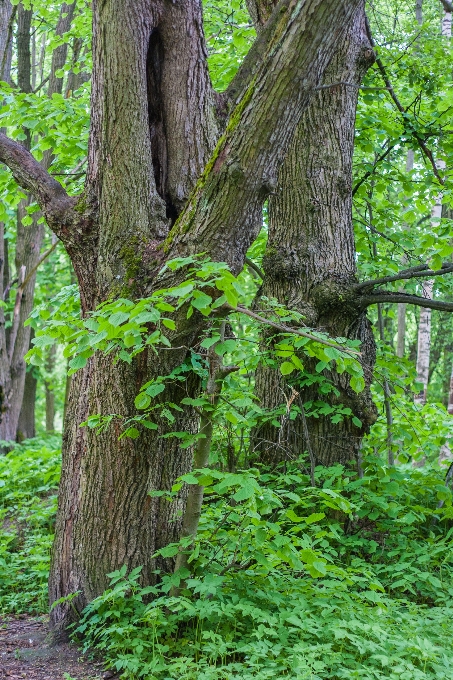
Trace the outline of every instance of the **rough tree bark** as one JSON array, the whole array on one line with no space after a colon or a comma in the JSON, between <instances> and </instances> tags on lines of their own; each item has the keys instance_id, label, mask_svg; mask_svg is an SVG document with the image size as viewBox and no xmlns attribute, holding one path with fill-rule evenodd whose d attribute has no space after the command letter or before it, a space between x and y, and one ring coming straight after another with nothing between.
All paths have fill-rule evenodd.
<instances>
[{"instance_id":1,"label":"rough tree bark","mask_svg":"<svg viewBox=\"0 0 453 680\"><path fill-rule=\"evenodd\" d=\"M12 52L13 23L15 10L9 0L5 0L0 5L0 80L10 83L10 75ZM8 378L7 343L7 332L5 328L5 320L4 309L0 305L0 421L5 407L5 393L4 386ZM7 299L7 291L10 279L9 272L8 242L5 238L4 222L0 222L0 301Z\"/></svg>"},{"instance_id":2,"label":"rough tree bark","mask_svg":"<svg viewBox=\"0 0 453 680\"><path fill-rule=\"evenodd\" d=\"M14 7L9 0L3 0L0 4L0 80L10 83L10 76L12 52L13 24L17 7Z\"/></svg>"},{"instance_id":3,"label":"rough tree bark","mask_svg":"<svg viewBox=\"0 0 453 680\"><path fill-rule=\"evenodd\" d=\"M366 390L358 395L350 388L347 376L324 372L338 390L338 396L320 396L316 386L297 388L303 403L323 400L335 405L349 406L362 423L362 427L355 427L349 418L335 426L328 417L307 418L308 434L317 463L327 465L356 459L361 438L375 420L376 414L369 390L375 357L373 335L365 312L355 304L350 288L356 281L355 246L352 219L351 187L355 121L358 89L364 74L374 60L374 54L366 35L364 7L359 6L342 41L338 41L335 55L324 77L323 88L316 95L301 120L286 159L280 171L278 187L269 200L269 240L263 263L265 275L260 294L271 297L304 314L308 325L325 329L335 337L359 338L362 342L362 357L366 380ZM277 427L267 423L253 431L252 446L263 462L270 464L298 457L307 447L303 417L293 420L284 442ZM282 404L282 394L288 391L283 378L272 368L262 364L257 370L256 393L263 407L270 409ZM307 371L315 373L315 362L303 359Z\"/></svg>"},{"instance_id":4,"label":"rough tree bark","mask_svg":"<svg viewBox=\"0 0 453 680\"><path fill-rule=\"evenodd\" d=\"M263 202L276 185L278 171L300 118L361 0L341 0L333 5L327 0L282 0L237 76L237 103L225 132L207 163L217 138L214 103L207 67L200 2L193 0L183 3L106 0L93 2L93 65L92 112L86 194L74 200L19 146L0 135L0 160L10 166L17 181L35 194L52 228L66 245L78 277L84 315L105 298L117 295L139 296L173 281L170 277L155 279L163 260L182 254L206 252L217 261L227 261L235 272L241 271L247 249L259 230ZM97 437L89 428L79 429L80 423L93 413L133 414L133 400L141 384L152 375L165 375L185 357L184 349L154 357L141 354L132 365L114 365L111 356L95 356L72 378L63 445L63 468L50 581L50 601L75 591L81 592L73 604L79 608L107 586L106 573L126 564L129 569L142 564L144 582L153 580L153 551L178 536L180 528L176 516L185 499L170 505L148 496L152 489L169 489L175 478L190 468L191 453L147 430L138 440L118 439L119 428L114 426ZM173 343L178 347L196 342L205 322L201 317L179 324ZM58 634L72 618L71 607L63 603L52 611L52 623ZM192 431L197 423L189 408L181 416L176 428ZM177 402L183 394L174 389L162 397Z\"/></svg>"}]
</instances>

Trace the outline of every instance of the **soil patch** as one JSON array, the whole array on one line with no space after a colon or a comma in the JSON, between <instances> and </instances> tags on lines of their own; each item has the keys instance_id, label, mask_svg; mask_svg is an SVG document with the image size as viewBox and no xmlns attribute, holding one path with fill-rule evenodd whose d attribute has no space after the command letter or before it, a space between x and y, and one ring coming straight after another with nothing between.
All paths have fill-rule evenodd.
<instances>
[{"instance_id":1,"label":"soil patch","mask_svg":"<svg viewBox=\"0 0 453 680\"><path fill-rule=\"evenodd\" d=\"M67 643L51 647L48 641L49 633L47 622L45 618L34 618L26 616L15 618L0 618L0 680L68 680L99 680L103 678L110 677L110 673L104 673L103 664L88 661L73 644Z\"/></svg>"}]
</instances>

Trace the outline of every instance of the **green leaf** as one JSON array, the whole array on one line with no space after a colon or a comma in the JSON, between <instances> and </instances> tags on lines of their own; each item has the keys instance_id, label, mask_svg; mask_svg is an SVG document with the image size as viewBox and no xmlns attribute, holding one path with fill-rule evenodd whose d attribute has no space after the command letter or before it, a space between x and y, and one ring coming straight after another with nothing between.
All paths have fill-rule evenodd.
<instances>
[{"instance_id":1,"label":"green leaf","mask_svg":"<svg viewBox=\"0 0 453 680\"><path fill-rule=\"evenodd\" d=\"M363 378L364 377L352 376L350 380L350 385L353 390L357 393L361 393L365 388L365 382Z\"/></svg>"},{"instance_id":2,"label":"green leaf","mask_svg":"<svg viewBox=\"0 0 453 680\"><path fill-rule=\"evenodd\" d=\"M169 329L171 330L175 330L176 329L176 325L174 321L172 319L164 318L162 320L163 325Z\"/></svg>"},{"instance_id":3,"label":"green leaf","mask_svg":"<svg viewBox=\"0 0 453 680\"><path fill-rule=\"evenodd\" d=\"M141 420L140 423L147 429L152 430L156 430L158 429L158 425L155 423L151 421L145 420Z\"/></svg>"},{"instance_id":4,"label":"green leaf","mask_svg":"<svg viewBox=\"0 0 453 680\"><path fill-rule=\"evenodd\" d=\"M295 365L291 362L283 362L280 367L280 371L282 375L286 376L291 374L295 369Z\"/></svg>"},{"instance_id":5,"label":"green leaf","mask_svg":"<svg viewBox=\"0 0 453 680\"><path fill-rule=\"evenodd\" d=\"M302 362L296 354L293 354L291 357L291 361L296 367L298 369L301 371L305 370Z\"/></svg>"},{"instance_id":6,"label":"green leaf","mask_svg":"<svg viewBox=\"0 0 453 680\"><path fill-rule=\"evenodd\" d=\"M133 439L137 439L138 438L140 434L138 430L134 427L129 427L124 431L123 436L126 437Z\"/></svg>"},{"instance_id":7,"label":"green leaf","mask_svg":"<svg viewBox=\"0 0 453 680\"><path fill-rule=\"evenodd\" d=\"M208 295L199 291L195 291L193 299L191 304L195 308L202 312L206 310L210 305L213 299Z\"/></svg>"},{"instance_id":8,"label":"green leaf","mask_svg":"<svg viewBox=\"0 0 453 680\"><path fill-rule=\"evenodd\" d=\"M220 336L218 335L214 335L211 337L206 338L201 342L200 346L204 348L208 349L213 345L220 340Z\"/></svg>"},{"instance_id":9,"label":"green leaf","mask_svg":"<svg viewBox=\"0 0 453 680\"><path fill-rule=\"evenodd\" d=\"M180 548L176 545L170 545L160 550L159 553L163 556L161 557L168 558L173 557L178 554Z\"/></svg>"},{"instance_id":10,"label":"green leaf","mask_svg":"<svg viewBox=\"0 0 453 680\"><path fill-rule=\"evenodd\" d=\"M165 385L161 383L153 383L147 387L145 391L147 395L151 396L149 397L154 397L161 393L165 390Z\"/></svg>"},{"instance_id":11,"label":"green leaf","mask_svg":"<svg viewBox=\"0 0 453 680\"><path fill-rule=\"evenodd\" d=\"M69 368L73 369L74 371L82 368L86 366L87 362L87 358L84 357L79 355L79 356L74 357L69 363Z\"/></svg>"},{"instance_id":12,"label":"green leaf","mask_svg":"<svg viewBox=\"0 0 453 680\"><path fill-rule=\"evenodd\" d=\"M119 312L112 314L109 318L109 322L112 326L117 327L129 319L129 314L124 312Z\"/></svg>"},{"instance_id":13,"label":"green leaf","mask_svg":"<svg viewBox=\"0 0 453 680\"><path fill-rule=\"evenodd\" d=\"M145 409L149 406L151 402L151 398L148 393L144 393L143 392L136 396L134 403L137 409L141 410Z\"/></svg>"},{"instance_id":14,"label":"green leaf","mask_svg":"<svg viewBox=\"0 0 453 680\"><path fill-rule=\"evenodd\" d=\"M314 513L304 519L307 524L312 524L320 521L321 520L325 518L325 513Z\"/></svg>"}]
</instances>

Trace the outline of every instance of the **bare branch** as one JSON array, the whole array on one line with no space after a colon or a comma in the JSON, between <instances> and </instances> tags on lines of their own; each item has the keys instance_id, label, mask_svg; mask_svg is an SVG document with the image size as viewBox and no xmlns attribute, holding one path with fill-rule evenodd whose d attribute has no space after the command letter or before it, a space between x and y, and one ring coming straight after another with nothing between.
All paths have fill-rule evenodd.
<instances>
[{"instance_id":1,"label":"bare branch","mask_svg":"<svg viewBox=\"0 0 453 680\"><path fill-rule=\"evenodd\" d=\"M34 196L50 223L61 222L65 214L76 204L76 199L70 197L60 183L53 178L21 144L0 133L0 162L4 163L11 171L19 186L28 191Z\"/></svg>"},{"instance_id":2,"label":"bare branch","mask_svg":"<svg viewBox=\"0 0 453 680\"><path fill-rule=\"evenodd\" d=\"M55 241L51 246L40 258L33 268L30 270L23 283L22 286L25 290L26 285L33 275L44 261L48 258L58 245L58 240Z\"/></svg>"},{"instance_id":3,"label":"bare branch","mask_svg":"<svg viewBox=\"0 0 453 680\"><path fill-rule=\"evenodd\" d=\"M367 171L362 177L354 186L352 192L352 196L354 196L358 190L367 179L374 173L376 166L388 156L395 147L401 143L401 140L397 140L388 146L388 147L375 161L373 165L373 170Z\"/></svg>"},{"instance_id":4,"label":"bare branch","mask_svg":"<svg viewBox=\"0 0 453 680\"><path fill-rule=\"evenodd\" d=\"M18 276L10 281L6 287L4 292L3 295L3 300L5 301L7 300L12 287L19 281Z\"/></svg>"},{"instance_id":5,"label":"bare branch","mask_svg":"<svg viewBox=\"0 0 453 680\"><path fill-rule=\"evenodd\" d=\"M240 313L250 317L265 325L272 327L282 332L300 336L306 338L308 338L320 344L334 348L344 353L352 355L357 358L362 354L357 351L322 338L314 334L291 327L284 324L280 324L267 319L264 317L242 306L234 307L226 303L221 307L231 310L229 311Z\"/></svg>"},{"instance_id":6,"label":"bare branch","mask_svg":"<svg viewBox=\"0 0 453 680\"><path fill-rule=\"evenodd\" d=\"M33 94L37 93L49 80L50 76L48 76L44 79L43 79L41 83L33 90Z\"/></svg>"},{"instance_id":7,"label":"bare branch","mask_svg":"<svg viewBox=\"0 0 453 680\"><path fill-rule=\"evenodd\" d=\"M427 264L417 266L398 272L397 274L372 280L361 282L353 286L355 290L359 290L376 287L375 286L402 280L407 280L415 278L427 277L431 278L432 277L453 273L453 263L449 262L444 262L440 270L430 270Z\"/></svg>"},{"instance_id":8,"label":"bare branch","mask_svg":"<svg viewBox=\"0 0 453 680\"><path fill-rule=\"evenodd\" d=\"M371 294L362 296L358 300L359 304L364 308L380 303L398 303L409 304L435 310L447 312L453 312L453 303L441 301L403 293L378 290Z\"/></svg>"},{"instance_id":9,"label":"bare branch","mask_svg":"<svg viewBox=\"0 0 453 680\"><path fill-rule=\"evenodd\" d=\"M254 263L250 258L246 257L245 258L245 264L262 280L264 280L264 274L259 267L259 266Z\"/></svg>"},{"instance_id":10,"label":"bare branch","mask_svg":"<svg viewBox=\"0 0 453 680\"><path fill-rule=\"evenodd\" d=\"M372 91L376 91L389 90L389 87L373 87L360 85L343 81L333 83L324 85L322 85L316 88L315 87L316 91L320 90L324 90L334 88L340 86L350 87L359 90Z\"/></svg>"}]
</instances>

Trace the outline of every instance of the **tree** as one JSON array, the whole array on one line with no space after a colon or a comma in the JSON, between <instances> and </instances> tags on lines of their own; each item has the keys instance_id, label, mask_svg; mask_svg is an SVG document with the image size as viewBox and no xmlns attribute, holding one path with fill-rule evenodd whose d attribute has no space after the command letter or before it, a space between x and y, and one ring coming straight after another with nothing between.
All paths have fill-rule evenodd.
<instances>
[{"instance_id":1,"label":"tree","mask_svg":"<svg viewBox=\"0 0 453 680\"><path fill-rule=\"evenodd\" d=\"M194 1L183 5L122 2L93 3L93 64L91 125L87 179L84 195L72 198L23 147L1 135L0 160L10 167L19 185L35 195L51 228L65 244L78 277L83 314L87 315L102 301L118 295L140 296L173 280L155 278L166 258L206 251L213 260L226 261L236 273L242 268L246 251L259 230L263 202L276 185L278 170L297 124L334 51L362 0L335 3L334 7L325 0L308 0L304 3L280 2L257 40L222 103L231 102L232 115L220 140L215 114L215 97L209 81L200 4ZM114 364L111 356L94 355L72 380L63 444L63 470L50 587L52 601L71 592L81 591L75 604L78 608L104 589L107 573L120 566L143 566L144 581L151 581L156 564L151 555L179 533L177 513L184 503L183 496L171 507L148 495L152 489L168 489L175 478L190 468L190 453L146 430L138 440L120 439L114 427L96 437L92 431L78 427L92 412L131 414L137 389L151 376L164 375L183 361L186 351L197 339L205 321L200 317L180 324L172 345L183 349L164 353L157 359L143 355L130 365ZM53 625L61 630L71 618L71 607L66 604L53 609ZM196 426L196 415L187 408L178 418L178 427L192 432ZM182 396L175 387L165 398L178 404Z\"/></svg>"},{"instance_id":2,"label":"tree","mask_svg":"<svg viewBox=\"0 0 453 680\"><path fill-rule=\"evenodd\" d=\"M4 312L0 311L0 440L11 441L34 435L33 415L35 383L31 372L26 373L25 355L29 348L31 327L24 325L33 308L37 270L42 261L41 250L44 237L44 227L40 213L28 214L34 198L29 194L17 205L17 225L15 251L16 293L11 328L6 330ZM22 3L17 7L17 88L26 95L31 93L37 65L31 63L31 28L33 9L26 9ZM53 50L47 93L48 98L62 93L63 80L59 72L66 62L68 43L64 43ZM55 32L59 38L70 29L76 3L69 4L63 3ZM9 282L9 272L5 270L6 276L1 276L0 291L1 300L8 296L8 292L13 282ZM3 35L8 35L12 24L13 12L4 12L0 16L5 22L0 28ZM24 127L22 145L30 152L33 137L29 128ZM2 263L9 262L8 241L2 238L0 257ZM44 171L48 171L52 162L52 154L47 150L41 162ZM27 384L27 402L21 416L26 380Z\"/></svg>"},{"instance_id":3,"label":"tree","mask_svg":"<svg viewBox=\"0 0 453 680\"><path fill-rule=\"evenodd\" d=\"M259 450L261 460L268 463L297 458L307 446L311 447L317 463L327 465L337 462L356 461L361 438L377 417L369 390L375 358L374 339L364 310L355 298L354 285L357 281L352 213L352 164L357 98L363 76L375 58L365 27L365 10L357 12L342 41L338 42L335 56L325 74L322 87L301 119L286 159L280 171L278 187L269 200L269 239L263 263L265 276L260 293L268 298L274 298L303 313L309 326L325 328L331 335L361 340L367 387L365 391L353 391L348 377L324 370L319 374L332 382L332 391L326 394L316 380L295 388L301 394L296 402L317 416L306 419L302 413L293 423L287 439L282 443L279 430L270 422L256 429L253 444L254 450ZM268 408L277 407L281 402L286 382L273 367L262 363L257 372L256 391L261 403ZM338 407L349 408L355 420L343 417L340 425L332 416ZM306 365L307 372L316 375L317 359ZM327 415L319 415L319 405L328 401Z\"/></svg>"}]
</instances>

